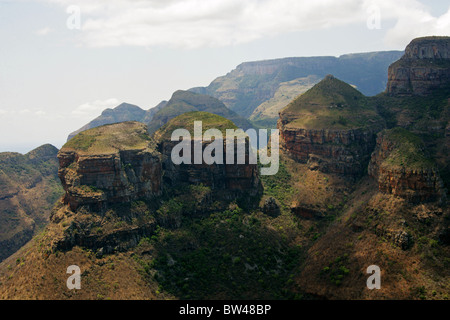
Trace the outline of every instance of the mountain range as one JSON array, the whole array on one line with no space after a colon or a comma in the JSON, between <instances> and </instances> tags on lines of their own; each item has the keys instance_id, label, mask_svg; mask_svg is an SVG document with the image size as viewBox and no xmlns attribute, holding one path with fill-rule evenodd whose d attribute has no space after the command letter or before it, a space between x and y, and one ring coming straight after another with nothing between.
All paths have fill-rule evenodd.
<instances>
[{"instance_id":1,"label":"mountain range","mask_svg":"<svg viewBox=\"0 0 450 320\"><path fill-rule=\"evenodd\" d=\"M450 293L450 210L448 206L450 137L450 37L426 37L412 40L403 53L381 70L374 66L399 52L299 59L294 58L243 64L226 76L218 78L207 88L175 92L171 99L149 117L147 111L124 105L140 114L140 120L116 117L122 121L87 128L74 136L57 152L58 174L64 192L52 208L46 228L0 264L0 299L227 299L338 299L446 300ZM251 163L247 152L244 163L175 163L170 159L179 142L169 140L172 130L182 127L192 133L194 121L203 121L204 128L233 129L244 126L257 108L277 114L276 125L279 131L280 153L278 172L274 175L260 175L261 163ZM82 290L68 290L66 267L75 264L81 268ZM373 265L380 270L381 288L372 290L366 285ZM283 104L279 98L285 92L292 96L296 85L310 88ZM365 86L354 80L363 79L362 73L374 78ZM213 141L201 141L201 151L211 149ZM225 141L219 141L214 147L228 153ZM40 152L33 155L15 155L29 160L39 158ZM273 107L257 107L272 99ZM354 66L345 65L347 59L353 60ZM379 74L385 74L384 80L377 81ZM307 72L299 71L308 62ZM312 73L313 67L324 73Z\"/></svg>"}]
</instances>

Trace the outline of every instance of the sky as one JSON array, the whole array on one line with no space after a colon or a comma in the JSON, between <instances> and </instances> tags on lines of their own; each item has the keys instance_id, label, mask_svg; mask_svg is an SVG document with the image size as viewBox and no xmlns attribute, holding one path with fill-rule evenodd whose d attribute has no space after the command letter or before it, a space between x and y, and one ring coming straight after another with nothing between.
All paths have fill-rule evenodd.
<instances>
[{"instance_id":1,"label":"sky","mask_svg":"<svg viewBox=\"0 0 450 320\"><path fill-rule=\"evenodd\" d=\"M350 53L392 50L403 50L414 37L434 35L450 35L450 4L448 0L314 0L43 0L0 0L0 152L9 151L24 153L48 142L59 148L65 143L68 135L101 114L102 110L127 102L148 109L171 97L173 92L199 86L206 86L217 77L229 72L242 62L287 57L318 56L337 56Z\"/></svg>"}]
</instances>

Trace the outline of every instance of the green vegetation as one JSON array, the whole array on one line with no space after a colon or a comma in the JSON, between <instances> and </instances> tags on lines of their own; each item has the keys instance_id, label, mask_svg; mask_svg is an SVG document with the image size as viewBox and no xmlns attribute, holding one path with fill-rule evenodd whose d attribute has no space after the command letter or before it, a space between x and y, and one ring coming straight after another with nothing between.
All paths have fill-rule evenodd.
<instances>
[{"instance_id":1,"label":"green vegetation","mask_svg":"<svg viewBox=\"0 0 450 320\"><path fill-rule=\"evenodd\" d=\"M346 83L331 76L328 76L312 88L300 96L279 112L282 119L288 119L287 127L311 129L342 129L363 128L375 125L381 126L383 122L382 118L378 114L375 107L370 104L368 99L357 90Z\"/></svg>"},{"instance_id":2,"label":"green vegetation","mask_svg":"<svg viewBox=\"0 0 450 320\"><path fill-rule=\"evenodd\" d=\"M278 97L274 95L280 87L288 82L311 77L323 78L328 72L350 83L356 85L360 91L367 95L374 95L385 90L388 66L401 57L403 51L390 51L343 55L338 58L334 57L319 57L287 58L243 63L226 75L216 78L207 88L195 88L190 90L216 97L221 100L226 101L229 108L244 117L249 118L259 106L269 99L274 98L281 102L282 96ZM283 88L278 94L282 94Z\"/></svg>"},{"instance_id":3,"label":"green vegetation","mask_svg":"<svg viewBox=\"0 0 450 320\"><path fill-rule=\"evenodd\" d=\"M290 276L292 271L297 265L300 258L300 247L291 247L273 231L266 229L261 218L254 214L247 214L238 207L231 209L214 213L207 217L188 219L184 219L181 228L174 230L162 228L148 242L159 252L154 259L141 259L140 262L147 275L159 282L160 288L182 299L207 299L217 297L232 297L236 299L269 298L293 298L293 293L289 291ZM174 211L180 210L175 206ZM152 273L155 268L157 273Z\"/></svg>"},{"instance_id":4,"label":"green vegetation","mask_svg":"<svg viewBox=\"0 0 450 320\"><path fill-rule=\"evenodd\" d=\"M121 123L111 124L98 127L84 131L80 133L66 143L62 148L64 150L75 150L82 153L93 154L91 153L104 154L115 153L121 150L130 150L154 148L152 141L148 134L145 125L137 122L123 122Z\"/></svg>"},{"instance_id":5,"label":"green vegetation","mask_svg":"<svg viewBox=\"0 0 450 320\"><path fill-rule=\"evenodd\" d=\"M249 118L253 123L257 123L261 125L268 123L267 129L274 121L275 125L279 117L278 112L286 106L299 95L304 93L320 80L320 78L313 75L307 77L295 79L290 81L280 83L279 87L271 99L264 102L257 107Z\"/></svg>"},{"instance_id":6,"label":"green vegetation","mask_svg":"<svg viewBox=\"0 0 450 320\"><path fill-rule=\"evenodd\" d=\"M320 275L328 280L332 283L337 286L341 285L343 280L351 271L347 268L348 262L348 255L344 254L343 256L339 256L332 261L320 271Z\"/></svg>"},{"instance_id":7,"label":"green vegetation","mask_svg":"<svg viewBox=\"0 0 450 320\"><path fill-rule=\"evenodd\" d=\"M280 161L279 165L279 169L276 175L265 175L260 177L262 181L264 189L264 195L271 196L280 201L281 207L282 212L288 213L290 210L289 204L294 193L294 190L291 184L292 178L283 161Z\"/></svg>"},{"instance_id":8,"label":"green vegetation","mask_svg":"<svg viewBox=\"0 0 450 320\"><path fill-rule=\"evenodd\" d=\"M207 112L196 112L191 112L185 113L172 119L168 123L163 126L155 133L154 137L159 141L161 140L170 141L171 137L173 131L180 128L182 129L186 129L190 132L192 139L194 136L194 121L202 121L202 134L207 130L212 128L220 130L225 138L226 134L226 129L237 129L237 126L227 119L218 115Z\"/></svg>"},{"instance_id":9,"label":"green vegetation","mask_svg":"<svg viewBox=\"0 0 450 320\"><path fill-rule=\"evenodd\" d=\"M392 166L398 166L412 168L429 168L435 166L434 162L430 157L425 154L425 147L423 141L418 136L403 128L398 127L385 131L383 134L384 138L394 146L388 158L384 161L383 165Z\"/></svg>"},{"instance_id":10,"label":"green vegetation","mask_svg":"<svg viewBox=\"0 0 450 320\"><path fill-rule=\"evenodd\" d=\"M149 132L153 133L170 120L182 114L196 111L201 112L205 112L217 115L225 118L244 130L250 128L251 124L245 119L229 109L220 101L212 97L188 91L182 91L180 90L175 92L167 104L156 113L148 125Z\"/></svg>"}]
</instances>

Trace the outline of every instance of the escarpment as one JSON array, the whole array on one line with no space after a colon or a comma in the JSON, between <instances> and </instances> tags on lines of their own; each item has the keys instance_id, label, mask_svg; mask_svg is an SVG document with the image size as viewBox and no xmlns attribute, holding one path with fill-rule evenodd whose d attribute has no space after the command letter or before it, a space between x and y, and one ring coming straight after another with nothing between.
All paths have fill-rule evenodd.
<instances>
[{"instance_id":1,"label":"escarpment","mask_svg":"<svg viewBox=\"0 0 450 320\"><path fill-rule=\"evenodd\" d=\"M388 80L386 92L392 95L428 95L434 90L448 86L450 81L450 37L425 37L415 39L408 45L402 58L391 65L388 70Z\"/></svg>"},{"instance_id":2,"label":"escarpment","mask_svg":"<svg viewBox=\"0 0 450 320\"><path fill-rule=\"evenodd\" d=\"M64 203L69 205L72 210L76 210L80 207L85 205L95 210L101 210L109 204L127 202L141 198L151 198L161 193L161 184L162 168L159 153L155 150L156 146L147 133L145 125L135 122L126 122L117 124L104 126L82 132L71 140L59 151L58 156L60 164L59 175L65 191Z\"/></svg>"},{"instance_id":3,"label":"escarpment","mask_svg":"<svg viewBox=\"0 0 450 320\"><path fill-rule=\"evenodd\" d=\"M163 182L169 186L175 186L186 183L197 184L202 184L211 188L220 197L224 197L229 199L240 197L245 194L252 196L257 195L261 190L257 164L250 161L251 151L248 137L243 137L245 146L244 145L243 161L238 163L238 157L237 140L233 139L234 158L231 164L227 160L226 129L238 129L231 121L216 115L205 112L189 112L175 118L156 132L154 136L158 145L158 149L162 155L164 171ZM172 158L172 152L175 146L179 144L179 140L171 141L171 133L178 128L185 128L192 134L189 148L191 156L186 163L175 164ZM204 139L198 141L200 137L194 137L194 121L201 121L203 133L209 129L218 129L222 133L222 137L214 137L219 143L216 150L212 153L217 156L215 163L206 163L204 157L206 149L212 147L212 142ZM196 164L194 153L196 152L194 144L198 142L202 145L199 150L203 159Z\"/></svg>"},{"instance_id":4,"label":"escarpment","mask_svg":"<svg viewBox=\"0 0 450 320\"><path fill-rule=\"evenodd\" d=\"M383 121L373 108L368 105L367 100L361 93L347 84L330 75L311 89L292 102L280 112L280 118L278 122L281 148L293 158L301 163L309 163L312 170L317 169L323 172L354 176L361 176L364 172L375 144L376 133L383 128Z\"/></svg>"},{"instance_id":5,"label":"escarpment","mask_svg":"<svg viewBox=\"0 0 450 320\"><path fill-rule=\"evenodd\" d=\"M250 150L248 136L245 140L244 158L242 163L237 162L237 148L235 152L235 161L229 164L226 160L226 148L225 129L238 129L232 122L219 116L204 112L191 112L178 117L172 120L155 134L156 143L148 134L145 125L137 122L126 122L99 127L82 132L69 141L58 153L60 165L59 176L65 191L63 201L74 211L85 205L91 210L100 211L107 209L109 205L129 202L140 199L151 199L161 195L164 188L171 188L184 184L202 184L211 188L218 197L223 197L229 200L246 194L254 196L260 192L260 184L257 163L250 163ZM211 128L220 128L224 134L221 146L223 158L210 164L204 161L203 154L212 141L200 141L202 146L200 154L202 161L198 164L194 163L194 136L190 144L192 159L190 163L173 164L172 150L180 141L171 141L171 133L178 128L187 128L193 132L193 121L202 121L204 130Z\"/></svg>"},{"instance_id":6,"label":"escarpment","mask_svg":"<svg viewBox=\"0 0 450 320\"><path fill-rule=\"evenodd\" d=\"M445 200L446 192L438 170L433 160L427 156L424 145L419 137L405 129L399 127L380 132L377 138L377 146L372 155L368 168L369 175L377 180L380 191L386 193L404 198L413 203L439 201Z\"/></svg>"}]
</instances>

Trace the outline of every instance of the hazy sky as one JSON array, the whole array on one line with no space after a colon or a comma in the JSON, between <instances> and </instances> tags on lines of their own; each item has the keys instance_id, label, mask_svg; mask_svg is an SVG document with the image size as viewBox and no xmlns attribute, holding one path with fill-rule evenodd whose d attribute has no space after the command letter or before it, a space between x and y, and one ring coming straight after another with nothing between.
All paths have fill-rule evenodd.
<instances>
[{"instance_id":1,"label":"hazy sky","mask_svg":"<svg viewBox=\"0 0 450 320\"><path fill-rule=\"evenodd\" d=\"M127 102L148 109L169 98L175 90L208 85L214 78L226 74L243 61L299 56L339 55L349 53L388 50L402 50L415 37L429 35L450 35L450 4L448 0L421 1L415 0L155 0L53 0L15 1L0 0L0 151L26 152L47 142L60 148L69 134L99 115L103 109Z\"/></svg>"}]
</instances>

